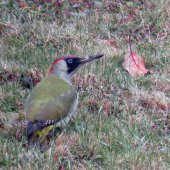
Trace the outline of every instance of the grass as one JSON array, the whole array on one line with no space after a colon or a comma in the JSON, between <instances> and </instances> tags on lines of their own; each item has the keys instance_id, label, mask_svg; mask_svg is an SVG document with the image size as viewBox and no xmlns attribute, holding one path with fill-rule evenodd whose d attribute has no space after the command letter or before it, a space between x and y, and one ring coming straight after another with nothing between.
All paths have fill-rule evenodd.
<instances>
[{"instance_id":1,"label":"grass","mask_svg":"<svg viewBox=\"0 0 170 170\"><path fill-rule=\"evenodd\" d=\"M79 9L74 9L73 4L69 3L70 6L69 11L65 11L68 2L63 3L59 8L49 3L28 1L26 6L22 6L19 2L7 0L3 0L0 5L0 90L0 169L96 169L170 169L170 158L170 121L169 112L170 104L170 88L169 84L170 78L169 33L169 3L163 0L157 1L144 1L144 3L132 0L128 8L124 3L117 2L115 6L110 4L107 9L108 2L104 4L102 0L95 4L94 9L86 13L81 3ZM31 77L33 80L33 84L45 77L51 65L56 58L66 54L73 54L80 56L99 54L104 54L104 58L99 61L95 61L86 65L78 70L73 77L73 82L77 87L79 95L79 106L65 132L58 137L60 138L53 137L43 153L36 148L28 149L25 133L26 128L25 121L25 105L27 97L31 90L24 87L20 84L22 77ZM129 53L129 46L128 37L131 33L133 50L144 58L147 69L152 70L152 74L136 78L131 77L121 66L124 54ZM128 22L128 15L130 10L135 10L133 15ZM114 45L111 45L108 40L113 40Z\"/></svg>"}]
</instances>

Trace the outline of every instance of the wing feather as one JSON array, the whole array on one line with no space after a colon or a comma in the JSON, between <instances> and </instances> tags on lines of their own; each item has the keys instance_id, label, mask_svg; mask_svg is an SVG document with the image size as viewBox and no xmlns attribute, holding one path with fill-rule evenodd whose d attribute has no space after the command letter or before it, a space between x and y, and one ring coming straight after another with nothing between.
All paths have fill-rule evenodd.
<instances>
[{"instance_id":1,"label":"wing feather","mask_svg":"<svg viewBox=\"0 0 170 170\"><path fill-rule=\"evenodd\" d=\"M66 82L62 79L55 76L51 76L49 75L39 83L35 86L28 99L26 110L26 119L32 122L42 121L47 120L59 119L65 116L70 112L72 111L73 107L74 104L77 99L77 95L75 87L74 87L67 82Z\"/></svg>"}]
</instances>

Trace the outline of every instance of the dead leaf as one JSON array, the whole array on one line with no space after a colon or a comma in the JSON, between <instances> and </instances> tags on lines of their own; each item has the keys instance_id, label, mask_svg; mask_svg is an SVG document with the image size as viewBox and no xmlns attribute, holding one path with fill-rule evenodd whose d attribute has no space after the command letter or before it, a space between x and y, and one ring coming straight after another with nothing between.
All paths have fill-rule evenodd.
<instances>
[{"instance_id":1,"label":"dead leaf","mask_svg":"<svg viewBox=\"0 0 170 170\"><path fill-rule=\"evenodd\" d=\"M26 7L26 2L22 2L21 0L19 2L19 7L22 8Z\"/></svg>"},{"instance_id":2,"label":"dead leaf","mask_svg":"<svg viewBox=\"0 0 170 170\"><path fill-rule=\"evenodd\" d=\"M18 73L9 73L9 72L5 70L2 72L0 72L0 82L1 80L4 84L6 81L12 81L16 82L18 78L19 76L20 78L20 74Z\"/></svg>"},{"instance_id":3,"label":"dead leaf","mask_svg":"<svg viewBox=\"0 0 170 170\"><path fill-rule=\"evenodd\" d=\"M118 47L118 46L115 40L111 39L113 40L109 40L107 41L111 44L109 45L113 47Z\"/></svg>"},{"instance_id":4,"label":"dead leaf","mask_svg":"<svg viewBox=\"0 0 170 170\"><path fill-rule=\"evenodd\" d=\"M150 74L154 74L154 71L153 70L149 70Z\"/></svg>"},{"instance_id":5,"label":"dead leaf","mask_svg":"<svg viewBox=\"0 0 170 170\"><path fill-rule=\"evenodd\" d=\"M98 43L103 45L104 46L109 46L107 47L111 46L117 48L119 47L114 39L110 39L112 40L98 40L97 43L94 39L93 43L96 44Z\"/></svg>"},{"instance_id":6,"label":"dead leaf","mask_svg":"<svg viewBox=\"0 0 170 170\"><path fill-rule=\"evenodd\" d=\"M168 127L169 126L163 126L161 129L165 131L167 134L169 130Z\"/></svg>"},{"instance_id":7,"label":"dead leaf","mask_svg":"<svg viewBox=\"0 0 170 170\"><path fill-rule=\"evenodd\" d=\"M89 156L88 159L92 159L93 155L94 157L94 152L92 151Z\"/></svg>"},{"instance_id":8,"label":"dead leaf","mask_svg":"<svg viewBox=\"0 0 170 170\"><path fill-rule=\"evenodd\" d=\"M144 2L145 9L146 8L150 8L152 6L151 2L148 1Z\"/></svg>"},{"instance_id":9,"label":"dead leaf","mask_svg":"<svg viewBox=\"0 0 170 170\"><path fill-rule=\"evenodd\" d=\"M91 100L88 105L87 107L93 112L97 109L98 109L99 105L99 103L95 101L93 100L95 99L91 99Z\"/></svg>"},{"instance_id":10,"label":"dead leaf","mask_svg":"<svg viewBox=\"0 0 170 170\"><path fill-rule=\"evenodd\" d=\"M58 154L56 153L54 153L53 158L54 161L58 161Z\"/></svg>"},{"instance_id":11,"label":"dead leaf","mask_svg":"<svg viewBox=\"0 0 170 170\"><path fill-rule=\"evenodd\" d=\"M104 97L110 97L110 93L104 92L102 92Z\"/></svg>"},{"instance_id":12,"label":"dead leaf","mask_svg":"<svg viewBox=\"0 0 170 170\"><path fill-rule=\"evenodd\" d=\"M60 165L58 169L59 170L65 170L65 169L64 165Z\"/></svg>"},{"instance_id":13,"label":"dead leaf","mask_svg":"<svg viewBox=\"0 0 170 170\"><path fill-rule=\"evenodd\" d=\"M132 17L134 13L134 10L130 10L127 18L126 20L127 24Z\"/></svg>"},{"instance_id":14,"label":"dead leaf","mask_svg":"<svg viewBox=\"0 0 170 170\"><path fill-rule=\"evenodd\" d=\"M33 81L33 86L34 86L41 81L40 80L39 78L34 78Z\"/></svg>"},{"instance_id":15,"label":"dead leaf","mask_svg":"<svg viewBox=\"0 0 170 170\"><path fill-rule=\"evenodd\" d=\"M85 169L85 163L83 162L79 162L77 166L78 169Z\"/></svg>"},{"instance_id":16,"label":"dead leaf","mask_svg":"<svg viewBox=\"0 0 170 170\"><path fill-rule=\"evenodd\" d=\"M21 108L23 105L20 101L16 100L16 105Z\"/></svg>"},{"instance_id":17,"label":"dead leaf","mask_svg":"<svg viewBox=\"0 0 170 170\"><path fill-rule=\"evenodd\" d=\"M112 106L112 102L108 100L106 100L102 108L102 110L106 110L107 111L111 109L113 110L115 108Z\"/></svg>"},{"instance_id":18,"label":"dead leaf","mask_svg":"<svg viewBox=\"0 0 170 170\"><path fill-rule=\"evenodd\" d=\"M131 52L127 52L129 53L125 54L123 64L122 62L122 67L126 69L129 73L130 75L134 77L135 76L142 76L148 72L149 70L146 69L144 63L144 59L140 56L134 52L133 51Z\"/></svg>"},{"instance_id":19,"label":"dead leaf","mask_svg":"<svg viewBox=\"0 0 170 170\"><path fill-rule=\"evenodd\" d=\"M16 79L21 75L18 73L12 73L8 75L7 78L9 81L16 81Z\"/></svg>"},{"instance_id":20,"label":"dead leaf","mask_svg":"<svg viewBox=\"0 0 170 170\"><path fill-rule=\"evenodd\" d=\"M13 113L15 120L18 120L19 118L19 114L17 113Z\"/></svg>"},{"instance_id":21,"label":"dead leaf","mask_svg":"<svg viewBox=\"0 0 170 170\"><path fill-rule=\"evenodd\" d=\"M1 129L4 125L4 123L2 122L0 122L0 127Z\"/></svg>"}]
</instances>

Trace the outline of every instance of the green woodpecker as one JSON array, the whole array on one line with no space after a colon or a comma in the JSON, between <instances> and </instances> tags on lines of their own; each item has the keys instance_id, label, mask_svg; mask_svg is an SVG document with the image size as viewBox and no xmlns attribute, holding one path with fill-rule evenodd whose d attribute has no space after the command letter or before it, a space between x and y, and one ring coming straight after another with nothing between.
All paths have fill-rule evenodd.
<instances>
[{"instance_id":1,"label":"green woodpecker","mask_svg":"<svg viewBox=\"0 0 170 170\"><path fill-rule=\"evenodd\" d=\"M26 114L27 130L28 144L35 141L39 138L40 141L43 141L50 132L57 129L62 131L66 126L70 120L77 107L78 99L76 89L71 82L71 77L75 71L77 69L84 64L91 61L99 58L104 55L96 55L80 58L76 56L72 55L65 55L67 56L62 56L56 59L49 71L46 77L35 86L32 91L28 97L28 100L26 106Z\"/></svg>"}]
</instances>

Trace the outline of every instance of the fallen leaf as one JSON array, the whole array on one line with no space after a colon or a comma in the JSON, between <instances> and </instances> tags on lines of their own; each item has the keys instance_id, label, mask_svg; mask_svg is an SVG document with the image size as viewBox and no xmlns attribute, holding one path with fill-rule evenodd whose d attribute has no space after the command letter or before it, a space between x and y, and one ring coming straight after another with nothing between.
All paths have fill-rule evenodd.
<instances>
[{"instance_id":1,"label":"fallen leaf","mask_svg":"<svg viewBox=\"0 0 170 170\"><path fill-rule=\"evenodd\" d=\"M118 47L118 46L115 40L111 39L113 40L108 40L108 41L110 44L110 46Z\"/></svg>"},{"instance_id":2,"label":"fallen leaf","mask_svg":"<svg viewBox=\"0 0 170 170\"><path fill-rule=\"evenodd\" d=\"M112 106L112 102L108 100L106 100L102 108L102 110L107 110L105 111L112 110L114 109L114 106Z\"/></svg>"},{"instance_id":3,"label":"fallen leaf","mask_svg":"<svg viewBox=\"0 0 170 170\"><path fill-rule=\"evenodd\" d=\"M102 92L104 97L110 97L110 93L104 92Z\"/></svg>"},{"instance_id":4,"label":"fallen leaf","mask_svg":"<svg viewBox=\"0 0 170 170\"><path fill-rule=\"evenodd\" d=\"M92 159L93 155L94 157L94 152L92 151L89 156L89 157L87 158Z\"/></svg>"},{"instance_id":5,"label":"fallen leaf","mask_svg":"<svg viewBox=\"0 0 170 170\"><path fill-rule=\"evenodd\" d=\"M85 163L83 162L79 162L77 166L78 169L85 169Z\"/></svg>"},{"instance_id":6,"label":"fallen leaf","mask_svg":"<svg viewBox=\"0 0 170 170\"><path fill-rule=\"evenodd\" d=\"M26 7L26 2L19 1L19 7L22 8Z\"/></svg>"},{"instance_id":7,"label":"fallen leaf","mask_svg":"<svg viewBox=\"0 0 170 170\"><path fill-rule=\"evenodd\" d=\"M34 78L33 81L33 86L35 86L39 81L40 83L40 78Z\"/></svg>"},{"instance_id":8,"label":"fallen leaf","mask_svg":"<svg viewBox=\"0 0 170 170\"><path fill-rule=\"evenodd\" d=\"M2 122L0 122L0 127L1 129L4 125L4 123Z\"/></svg>"},{"instance_id":9,"label":"fallen leaf","mask_svg":"<svg viewBox=\"0 0 170 170\"><path fill-rule=\"evenodd\" d=\"M16 105L21 108L23 105L20 101L16 100Z\"/></svg>"},{"instance_id":10,"label":"fallen leaf","mask_svg":"<svg viewBox=\"0 0 170 170\"><path fill-rule=\"evenodd\" d=\"M1 80L4 84L6 81L12 81L16 82L18 78L19 76L20 78L20 74L18 73L9 73L9 72L4 70L3 72L0 72L0 82Z\"/></svg>"},{"instance_id":11,"label":"fallen leaf","mask_svg":"<svg viewBox=\"0 0 170 170\"><path fill-rule=\"evenodd\" d=\"M123 64L122 62L122 67L126 69L129 73L130 75L134 77L135 76L142 76L148 72L149 70L146 69L144 63L144 59L140 56L134 52L133 51L131 52L127 52L129 53L125 54Z\"/></svg>"},{"instance_id":12,"label":"fallen leaf","mask_svg":"<svg viewBox=\"0 0 170 170\"><path fill-rule=\"evenodd\" d=\"M65 170L65 169L64 165L60 165L58 169L59 170Z\"/></svg>"},{"instance_id":13,"label":"fallen leaf","mask_svg":"<svg viewBox=\"0 0 170 170\"><path fill-rule=\"evenodd\" d=\"M92 114L97 108L98 110L99 105L98 102L97 102L93 100L91 100L88 105L87 107L92 111Z\"/></svg>"},{"instance_id":14,"label":"fallen leaf","mask_svg":"<svg viewBox=\"0 0 170 170\"><path fill-rule=\"evenodd\" d=\"M112 40L101 40L95 41L94 39L93 43L96 44L98 43L103 45L104 46L109 46L117 48L119 47L114 39L110 39Z\"/></svg>"},{"instance_id":15,"label":"fallen leaf","mask_svg":"<svg viewBox=\"0 0 170 170\"><path fill-rule=\"evenodd\" d=\"M132 17L134 13L134 10L130 10L127 18L126 20L127 24Z\"/></svg>"},{"instance_id":16,"label":"fallen leaf","mask_svg":"<svg viewBox=\"0 0 170 170\"><path fill-rule=\"evenodd\" d=\"M20 75L19 73L12 73L8 75L7 78L9 81L16 81L17 77L21 76Z\"/></svg>"},{"instance_id":17,"label":"fallen leaf","mask_svg":"<svg viewBox=\"0 0 170 170\"><path fill-rule=\"evenodd\" d=\"M19 118L19 114L17 113L13 113L15 120L18 120Z\"/></svg>"},{"instance_id":18,"label":"fallen leaf","mask_svg":"<svg viewBox=\"0 0 170 170\"><path fill-rule=\"evenodd\" d=\"M145 3L144 1L145 8L150 8L152 6L151 2L147 1Z\"/></svg>"},{"instance_id":19,"label":"fallen leaf","mask_svg":"<svg viewBox=\"0 0 170 170\"><path fill-rule=\"evenodd\" d=\"M167 134L168 132L168 126L163 126L161 129L165 131Z\"/></svg>"},{"instance_id":20,"label":"fallen leaf","mask_svg":"<svg viewBox=\"0 0 170 170\"><path fill-rule=\"evenodd\" d=\"M53 158L54 161L58 161L58 154L56 153L54 153Z\"/></svg>"}]
</instances>

